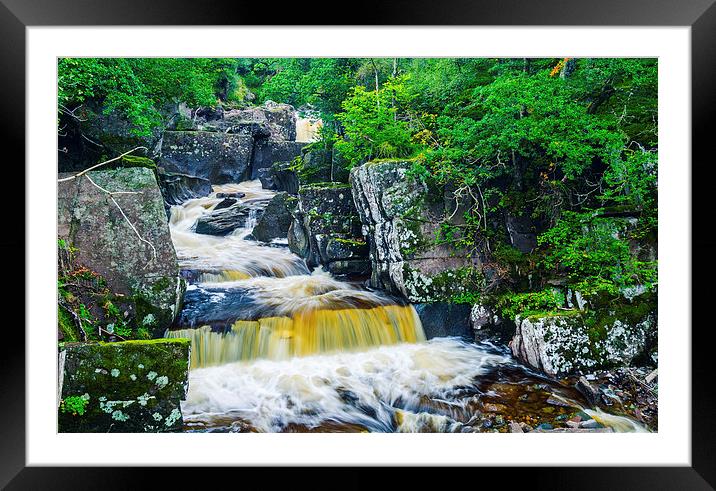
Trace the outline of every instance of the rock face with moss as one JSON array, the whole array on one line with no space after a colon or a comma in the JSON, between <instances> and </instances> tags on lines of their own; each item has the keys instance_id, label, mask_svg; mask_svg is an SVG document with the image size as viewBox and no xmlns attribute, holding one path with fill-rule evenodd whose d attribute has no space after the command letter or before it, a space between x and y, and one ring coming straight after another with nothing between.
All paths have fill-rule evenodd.
<instances>
[{"instance_id":1,"label":"rock face with moss","mask_svg":"<svg viewBox=\"0 0 716 491\"><path fill-rule=\"evenodd\" d=\"M293 195L298 195L299 183L298 173L294 169L291 162L275 162L269 167L258 170L258 177L260 180L263 188L287 193Z\"/></svg>"},{"instance_id":2,"label":"rock face with moss","mask_svg":"<svg viewBox=\"0 0 716 491\"><path fill-rule=\"evenodd\" d=\"M296 126L297 116L295 108L288 104L276 103L272 101L266 101L263 105L241 109L235 109L216 111L206 115L200 123L200 128L205 131L213 130L226 133L249 134L258 138L266 138L277 141L296 141Z\"/></svg>"},{"instance_id":3,"label":"rock face with moss","mask_svg":"<svg viewBox=\"0 0 716 491\"><path fill-rule=\"evenodd\" d=\"M333 146L328 146L322 141L302 145L300 157L291 161L275 162L270 167L259 169L258 174L264 188L280 191L285 191L291 194L297 194L300 186L327 182L346 183L348 179L348 172L345 167L345 163Z\"/></svg>"},{"instance_id":4,"label":"rock face with moss","mask_svg":"<svg viewBox=\"0 0 716 491\"><path fill-rule=\"evenodd\" d=\"M451 193L443 187L430 186L421 180L410 175L411 162L401 161L368 162L351 170L350 179L354 198L362 224L363 235L368 239L372 267L371 286L398 293L415 302L428 302L452 299L455 295L481 288L480 261L448 243L438 244L435 240L441 224L460 225L464 210L457 209Z\"/></svg>"},{"instance_id":5,"label":"rock face with moss","mask_svg":"<svg viewBox=\"0 0 716 491\"><path fill-rule=\"evenodd\" d=\"M247 135L226 133L199 131L167 131L163 133L159 164L165 171L208 179L213 184L244 181L249 177L253 144L253 138Z\"/></svg>"},{"instance_id":6,"label":"rock face with moss","mask_svg":"<svg viewBox=\"0 0 716 491\"><path fill-rule=\"evenodd\" d=\"M169 326L176 315L181 298L183 283L179 280L176 254L171 239L163 201L153 169L138 167L91 172L71 180L58 183L58 237L77 250L77 262L104 277L110 290L122 298L127 307L125 316L133 318L156 335ZM112 192L129 192L134 194L109 194L99 188ZM59 174L60 180L71 174Z\"/></svg>"},{"instance_id":7,"label":"rock face with moss","mask_svg":"<svg viewBox=\"0 0 716 491\"><path fill-rule=\"evenodd\" d=\"M562 313L536 314L516 318L516 332L510 344L513 354L523 362L551 376L557 376L629 365L650 355L650 351L655 347L657 334L656 315L642 305L632 305L613 310L601 310L597 312L587 312L576 309Z\"/></svg>"},{"instance_id":8,"label":"rock face with moss","mask_svg":"<svg viewBox=\"0 0 716 491\"><path fill-rule=\"evenodd\" d=\"M270 169L275 162L290 161L301 155L301 150L307 144L299 142L267 139L256 140L253 150L250 175L251 179L256 179L265 172L264 169Z\"/></svg>"},{"instance_id":9,"label":"rock face with moss","mask_svg":"<svg viewBox=\"0 0 716 491\"><path fill-rule=\"evenodd\" d=\"M370 267L367 255L368 247L360 233L361 225L353 200L349 185L341 183L319 183L300 187L299 191L298 206L288 233L289 247L291 251L304 258L310 267L323 265L332 273L338 275L355 275L368 274Z\"/></svg>"},{"instance_id":10,"label":"rock face with moss","mask_svg":"<svg viewBox=\"0 0 716 491\"><path fill-rule=\"evenodd\" d=\"M190 354L190 341L186 339L156 339L147 341L133 341L110 343L67 344L61 350L61 391L58 412L59 431L68 433L87 432L180 432L184 423L179 402L185 399L188 387L188 374Z\"/></svg>"}]
</instances>

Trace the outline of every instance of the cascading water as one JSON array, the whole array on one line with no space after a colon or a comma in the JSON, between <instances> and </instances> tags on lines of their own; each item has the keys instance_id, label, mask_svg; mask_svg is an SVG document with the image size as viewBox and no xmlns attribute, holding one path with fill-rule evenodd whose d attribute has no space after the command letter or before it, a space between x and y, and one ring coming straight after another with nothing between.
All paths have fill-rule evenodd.
<instances>
[{"instance_id":1,"label":"cascading water","mask_svg":"<svg viewBox=\"0 0 716 491\"><path fill-rule=\"evenodd\" d=\"M426 340L420 321L412 306L348 282L339 281L322 270L309 271L304 262L279 244L261 244L249 238L260 208L264 207L274 192L263 190L259 181L215 186L211 196L192 200L171 209L170 229L182 272L190 281L176 329L167 332L167 337L184 337L192 340L191 365L188 399L181 405L188 431L440 431L483 431L486 425L483 414L497 411L506 418L529 421L529 415L548 414L556 419L586 406L578 392L526 370L500 349L449 338ZM244 226L223 237L194 233L196 221L223 200L216 193L243 193L239 203L251 207ZM593 418L618 431L640 431L644 428L627 418L594 411Z\"/></svg>"},{"instance_id":2,"label":"cascading water","mask_svg":"<svg viewBox=\"0 0 716 491\"><path fill-rule=\"evenodd\" d=\"M243 193L242 203L266 203L274 193L262 189L259 180L217 187L210 197L192 200L171 210L170 228L182 269L192 272L198 283L190 286L188 304L197 295L197 309L185 308L182 318L190 328L168 331L168 337L186 337L192 340L191 367L204 367L236 361L263 358L282 360L292 357L352 350L375 346L421 341L425 339L418 317L411 305L397 305L394 300L337 280L320 270L310 274L303 261L283 248L263 246L252 240L246 240L256 223L256 208L251 209L244 226L235 230L231 235L218 237L196 234L192 230L199 217L208 212L223 199L215 197L217 193ZM211 315L212 323L202 314L207 304L218 303L227 298L236 300L237 308L223 316ZM213 315L220 309L210 308Z\"/></svg>"}]
</instances>

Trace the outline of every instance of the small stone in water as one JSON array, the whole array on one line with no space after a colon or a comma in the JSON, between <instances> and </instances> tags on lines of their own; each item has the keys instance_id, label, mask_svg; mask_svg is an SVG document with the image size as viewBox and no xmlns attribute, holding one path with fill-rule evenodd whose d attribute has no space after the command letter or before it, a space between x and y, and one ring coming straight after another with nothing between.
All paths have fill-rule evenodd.
<instances>
[{"instance_id":1,"label":"small stone in water","mask_svg":"<svg viewBox=\"0 0 716 491\"><path fill-rule=\"evenodd\" d=\"M511 433L524 433L524 432L521 425L515 422L510 422L509 424L509 428Z\"/></svg>"},{"instance_id":2,"label":"small stone in water","mask_svg":"<svg viewBox=\"0 0 716 491\"><path fill-rule=\"evenodd\" d=\"M584 421L580 423L580 427L583 428L603 428L603 425L592 419L589 420L585 421Z\"/></svg>"}]
</instances>

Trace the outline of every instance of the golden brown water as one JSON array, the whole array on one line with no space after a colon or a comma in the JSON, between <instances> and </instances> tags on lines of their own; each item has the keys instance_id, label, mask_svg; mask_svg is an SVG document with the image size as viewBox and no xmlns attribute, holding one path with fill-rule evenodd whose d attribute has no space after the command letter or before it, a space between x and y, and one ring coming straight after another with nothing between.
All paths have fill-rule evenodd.
<instances>
[{"instance_id":1,"label":"golden brown water","mask_svg":"<svg viewBox=\"0 0 716 491\"><path fill-rule=\"evenodd\" d=\"M212 332L208 325L197 329L183 329L169 332L167 336L192 339L191 368L214 366L235 361L259 359L285 360L297 356L307 356L316 354L358 350L376 346L397 344L402 342L413 343L426 340L421 325L413 306L384 305L366 309L307 310L296 313L292 318L286 316L262 318L255 321L237 319L229 333Z\"/></svg>"}]
</instances>

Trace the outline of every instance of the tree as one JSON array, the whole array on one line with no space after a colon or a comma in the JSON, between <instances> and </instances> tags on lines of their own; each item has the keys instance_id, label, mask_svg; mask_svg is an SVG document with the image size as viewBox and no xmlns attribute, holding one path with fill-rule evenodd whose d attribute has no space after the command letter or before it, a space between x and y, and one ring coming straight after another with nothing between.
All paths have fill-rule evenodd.
<instances>
[{"instance_id":1,"label":"tree","mask_svg":"<svg viewBox=\"0 0 716 491\"><path fill-rule=\"evenodd\" d=\"M63 58L58 61L58 111L62 114L74 116L77 109L90 98L102 103L105 112L119 111L133 126L132 131L138 136L145 136L162 123L160 111L167 103L185 102L192 106L213 106L217 104L219 91L228 92L236 81L236 61L228 59L183 58Z\"/></svg>"}]
</instances>

